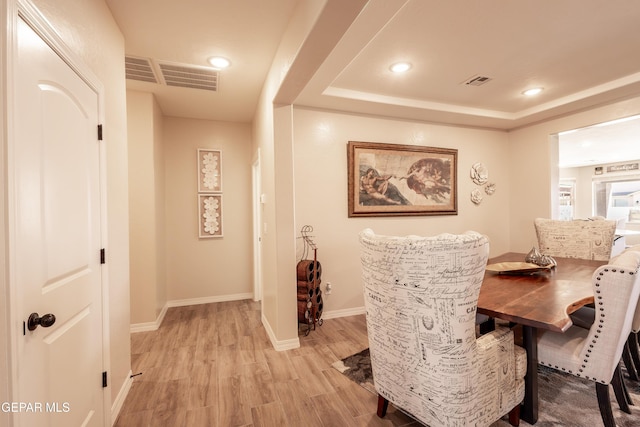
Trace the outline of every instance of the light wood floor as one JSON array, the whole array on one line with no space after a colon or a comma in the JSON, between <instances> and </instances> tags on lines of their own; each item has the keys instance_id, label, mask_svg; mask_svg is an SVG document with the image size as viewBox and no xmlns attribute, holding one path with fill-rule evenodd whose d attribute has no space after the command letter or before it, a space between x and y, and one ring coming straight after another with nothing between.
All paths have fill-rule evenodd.
<instances>
[{"instance_id":1,"label":"light wood floor","mask_svg":"<svg viewBox=\"0 0 640 427\"><path fill-rule=\"evenodd\" d=\"M274 350L260 321L260 303L244 300L173 308L169 309L161 326L157 331L132 334L132 371L143 375L136 376L116 423L116 427L152 426L219 427L244 426L264 427L395 426L417 426L421 425L390 406L386 418L380 419L376 414L377 397L350 380L331 367L334 362L368 347L364 315L327 320L307 336L300 334L301 348L280 352Z\"/></svg>"}]
</instances>

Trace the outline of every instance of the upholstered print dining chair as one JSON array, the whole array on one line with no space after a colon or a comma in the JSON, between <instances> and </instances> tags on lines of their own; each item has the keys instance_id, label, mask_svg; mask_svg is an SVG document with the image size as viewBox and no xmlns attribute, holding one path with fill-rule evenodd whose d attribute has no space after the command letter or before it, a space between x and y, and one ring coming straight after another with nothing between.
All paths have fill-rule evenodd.
<instances>
[{"instance_id":1,"label":"upholstered print dining chair","mask_svg":"<svg viewBox=\"0 0 640 427\"><path fill-rule=\"evenodd\" d=\"M595 298L595 320L589 329L573 325L563 333L544 331L538 335L538 360L542 365L596 382L596 392L601 415L605 427L616 426L611 407L609 393L609 384L621 380L619 364L624 347L632 327L632 323L640 294L640 252L630 251L622 254L609 264L600 267L593 273L593 286ZM618 390L622 389L618 383Z\"/></svg>"},{"instance_id":2,"label":"upholstered print dining chair","mask_svg":"<svg viewBox=\"0 0 640 427\"><path fill-rule=\"evenodd\" d=\"M520 403L524 396L524 377L526 373L526 352L515 344L512 330L501 327L477 338L475 333L476 307L489 252L489 242L485 236L472 232L456 235L446 234L430 237L397 237L377 235L368 228L360 233L362 270L367 326L374 383L378 396L378 415L384 418L389 402L426 424L433 426L488 426L508 413L511 425L518 425Z\"/></svg>"},{"instance_id":3,"label":"upholstered print dining chair","mask_svg":"<svg viewBox=\"0 0 640 427\"><path fill-rule=\"evenodd\" d=\"M611 255L615 235L616 221L603 219L571 220L557 220L542 218L536 218L534 222L538 243L539 251L545 255L569 258L575 258L608 261Z\"/></svg>"}]
</instances>

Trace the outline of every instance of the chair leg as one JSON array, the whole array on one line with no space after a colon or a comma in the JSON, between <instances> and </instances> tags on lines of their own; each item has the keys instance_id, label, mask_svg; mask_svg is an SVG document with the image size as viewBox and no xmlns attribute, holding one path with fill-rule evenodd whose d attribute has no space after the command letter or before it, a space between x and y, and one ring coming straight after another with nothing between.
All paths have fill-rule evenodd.
<instances>
[{"instance_id":1,"label":"chair leg","mask_svg":"<svg viewBox=\"0 0 640 427\"><path fill-rule=\"evenodd\" d=\"M388 405L389 401L385 398L379 394L378 396L378 400L377 415L381 418L383 418L386 414L388 407Z\"/></svg>"},{"instance_id":2,"label":"chair leg","mask_svg":"<svg viewBox=\"0 0 640 427\"><path fill-rule=\"evenodd\" d=\"M620 379L622 386L622 387L625 397L626 400L629 406L634 406L634 403L629 392L623 377L622 378L622 374Z\"/></svg>"},{"instance_id":3,"label":"chair leg","mask_svg":"<svg viewBox=\"0 0 640 427\"><path fill-rule=\"evenodd\" d=\"M636 368L636 374L640 367L640 350L638 340L638 333L631 332L629 336L627 341L631 355L633 361Z\"/></svg>"},{"instance_id":4,"label":"chair leg","mask_svg":"<svg viewBox=\"0 0 640 427\"><path fill-rule=\"evenodd\" d=\"M627 342L623 348L622 359L625 365L629 378L635 381L638 381L638 376L635 364L632 358L631 353L629 342Z\"/></svg>"},{"instance_id":5,"label":"chair leg","mask_svg":"<svg viewBox=\"0 0 640 427\"><path fill-rule=\"evenodd\" d=\"M520 404L517 404L509 413L509 422L511 426L517 427L519 426L520 418Z\"/></svg>"},{"instance_id":6,"label":"chair leg","mask_svg":"<svg viewBox=\"0 0 640 427\"><path fill-rule=\"evenodd\" d=\"M479 325L479 329L480 335L483 335L492 331L495 330L495 319L493 318L489 318L488 320L484 322Z\"/></svg>"},{"instance_id":7,"label":"chair leg","mask_svg":"<svg viewBox=\"0 0 640 427\"><path fill-rule=\"evenodd\" d=\"M625 396L625 399L629 405L634 406L634 403L629 392L623 377L621 369L618 369L619 373L620 383Z\"/></svg>"},{"instance_id":8,"label":"chair leg","mask_svg":"<svg viewBox=\"0 0 640 427\"><path fill-rule=\"evenodd\" d=\"M614 391L617 402L621 410L626 413L631 414L628 399L630 399L628 392L622 378L622 375L619 364L615 370L611 381Z\"/></svg>"},{"instance_id":9,"label":"chair leg","mask_svg":"<svg viewBox=\"0 0 640 427\"><path fill-rule=\"evenodd\" d=\"M596 383L596 390L598 402L599 407L604 427L616 427L615 419L614 419L612 410L610 402L609 391L609 385L607 384Z\"/></svg>"}]
</instances>

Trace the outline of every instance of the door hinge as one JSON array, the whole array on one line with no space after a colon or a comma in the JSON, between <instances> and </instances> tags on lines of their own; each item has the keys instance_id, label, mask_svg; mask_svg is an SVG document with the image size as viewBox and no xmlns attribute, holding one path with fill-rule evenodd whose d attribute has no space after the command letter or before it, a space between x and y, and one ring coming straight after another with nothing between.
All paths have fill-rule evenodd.
<instances>
[{"instance_id":1,"label":"door hinge","mask_svg":"<svg viewBox=\"0 0 640 427\"><path fill-rule=\"evenodd\" d=\"M102 387L105 388L106 388L108 384L107 383L107 371L104 371L102 374Z\"/></svg>"},{"instance_id":2,"label":"door hinge","mask_svg":"<svg viewBox=\"0 0 640 427\"><path fill-rule=\"evenodd\" d=\"M102 124L100 124L97 126L98 130L98 140L101 141L103 140L103 128Z\"/></svg>"},{"instance_id":3,"label":"door hinge","mask_svg":"<svg viewBox=\"0 0 640 427\"><path fill-rule=\"evenodd\" d=\"M106 264L106 259L105 250L103 247L100 251L100 264Z\"/></svg>"}]
</instances>

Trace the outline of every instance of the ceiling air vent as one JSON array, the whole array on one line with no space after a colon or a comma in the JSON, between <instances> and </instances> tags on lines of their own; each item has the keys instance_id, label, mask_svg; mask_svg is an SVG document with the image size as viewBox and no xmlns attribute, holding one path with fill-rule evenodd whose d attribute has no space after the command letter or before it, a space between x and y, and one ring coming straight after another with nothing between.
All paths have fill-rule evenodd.
<instances>
[{"instance_id":1,"label":"ceiling air vent","mask_svg":"<svg viewBox=\"0 0 640 427\"><path fill-rule=\"evenodd\" d=\"M184 65L158 62L159 66L166 85L189 88L217 91L218 87L219 72L215 69L203 67L197 67L189 65Z\"/></svg>"},{"instance_id":2,"label":"ceiling air vent","mask_svg":"<svg viewBox=\"0 0 640 427\"><path fill-rule=\"evenodd\" d=\"M125 58L125 67L126 79L142 81L154 83L159 83L153 70L150 60L144 58L140 58L127 56Z\"/></svg>"},{"instance_id":3,"label":"ceiling air vent","mask_svg":"<svg viewBox=\"0 0 640 427\"><path fill-rule=\"evenodd\" d=\"M476 75L464 81L463 84L467 85L476 86L480 86L492 80L492 78L486 76Z\"/></svg>"}]
</instances>

